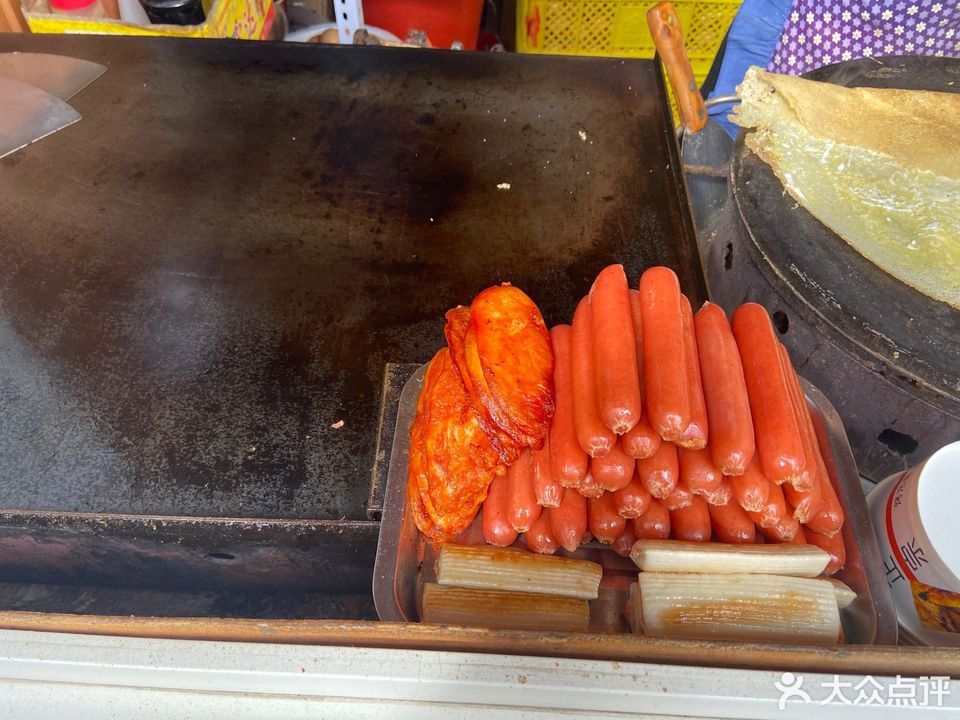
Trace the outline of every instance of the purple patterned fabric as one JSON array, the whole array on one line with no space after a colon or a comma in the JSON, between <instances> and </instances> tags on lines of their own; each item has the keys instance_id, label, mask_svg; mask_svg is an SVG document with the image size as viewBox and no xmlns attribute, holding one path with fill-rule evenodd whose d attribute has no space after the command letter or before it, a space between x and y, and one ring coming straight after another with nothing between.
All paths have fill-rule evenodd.
<instances>
[{"instance_id":1,"label":"purple patterned fabric","mask_svg":"<svg viewBox=\"0 0 960 720\"><path fill-rule=\"evenodd\" d=\"M960 57L960 4L955 0L794 0L786 25L768 67L771 71L795 75L842 60L889 55L930 55Z\"/></svg>"}]
</instances>

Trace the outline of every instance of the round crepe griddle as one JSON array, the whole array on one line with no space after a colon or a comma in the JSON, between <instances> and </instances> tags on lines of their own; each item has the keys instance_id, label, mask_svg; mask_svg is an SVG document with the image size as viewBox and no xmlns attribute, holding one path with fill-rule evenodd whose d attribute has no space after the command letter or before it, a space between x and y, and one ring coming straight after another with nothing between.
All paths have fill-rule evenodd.
<instances>
[{"instance_id":1,"label":"round crepe griddle","mask_svg":"<svg viewBox=\"0 0 960 720\"><path fill-rule=\"evenodd\" d=\"M945 411L956 413L960 398L960 310L932 299L903 283L872 263L803 208L787 193L771 168L746 147L742 131L735 146L731 167L731 188L738 212L749 237L748 249L757 265L781 294L791 293L817 315L833 343L855 345L858 356L871 356L877 369L893 381ZM850 61L821 68L804 76L812 79L850 86L960 92L960 59L928 57L900 57ZM890 128L890 132L901 132L902 128Z\"/></svg>"}]
</instances>

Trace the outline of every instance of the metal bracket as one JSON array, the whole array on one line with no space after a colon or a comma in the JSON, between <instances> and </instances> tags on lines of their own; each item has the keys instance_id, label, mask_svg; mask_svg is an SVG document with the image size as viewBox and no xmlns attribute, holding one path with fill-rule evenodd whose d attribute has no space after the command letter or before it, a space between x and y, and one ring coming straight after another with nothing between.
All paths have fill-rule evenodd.
<instances>
[{"instance_id":1,"label":"metal bracket","mask_svg":"<svg viewBox=\"0 0 960 720\"><path fill-rule=\"evenodd\" d=\"M353 45L353 35L365 25L361 0L333 0L334 11L340 43L347 45Z\"/></svg>"}]
</instances>

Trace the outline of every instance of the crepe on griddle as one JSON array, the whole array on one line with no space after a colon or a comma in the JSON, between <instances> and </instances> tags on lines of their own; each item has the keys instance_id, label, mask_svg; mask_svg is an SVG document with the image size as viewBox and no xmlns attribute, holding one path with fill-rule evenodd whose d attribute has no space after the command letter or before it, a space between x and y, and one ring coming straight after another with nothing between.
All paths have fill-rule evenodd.
<instances>
[{"instance_id":1,"label":"crepe on griddle","mask_svg":"<svg viewBox=\"0 0 960 720\"><path fill-rule=\"evenodd\" d=\"M871 262L889 274L930 297L960 308L960 94L893 89L851 88L769 73L753 66L737 89L741 102L730 119L742 127L754 129L746 137L747 146L769 165L792 197Z\"/></svg>"}]
</instances>

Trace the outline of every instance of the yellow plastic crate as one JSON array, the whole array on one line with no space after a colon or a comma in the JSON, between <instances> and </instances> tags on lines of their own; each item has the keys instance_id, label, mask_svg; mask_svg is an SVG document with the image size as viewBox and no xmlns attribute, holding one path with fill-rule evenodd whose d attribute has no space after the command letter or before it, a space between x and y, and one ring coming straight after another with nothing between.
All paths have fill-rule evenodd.
<instances>
[{"instance_id":1,"label":"yellow plastic crate","mask_svg":"<svg viewBox=\"0 0 960 720\"><path fill-rule=\"evenodd\" d=\"M528 53L643 58L652 58L656 52L646 20L646 13L658 0L517 0L517 51ZM721 43L741 4L741 0L674 0L673 4L681 23L687 52L698 83L702 83L709 71Z\"/></svg>"}]
</instances>

